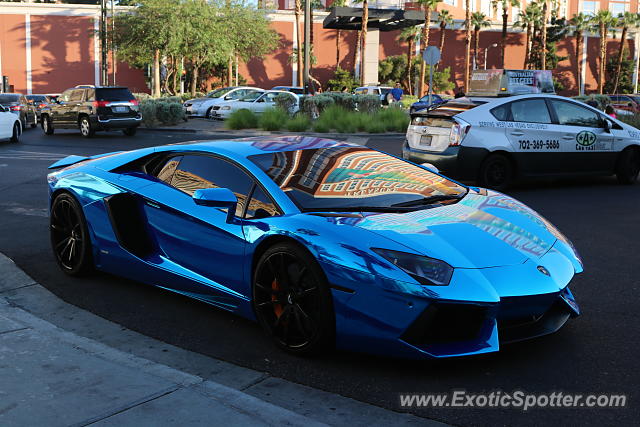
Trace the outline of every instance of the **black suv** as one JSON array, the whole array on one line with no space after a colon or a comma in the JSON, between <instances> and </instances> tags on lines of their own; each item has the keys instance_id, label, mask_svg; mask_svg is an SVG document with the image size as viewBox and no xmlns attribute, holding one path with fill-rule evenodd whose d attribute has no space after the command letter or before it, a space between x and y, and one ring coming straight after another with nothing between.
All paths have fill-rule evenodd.
<instances>
[{"instance_id":1,"label":"black suv","mask_svg":"<svg viewBox=\"0 0 640 427\"><path fill-rule=\"evenodd\" d=\"M47 135L53 134L55 129L74 129L79 128L84 137L92 137L96 131L118 129L123 131L126 136L134 136L137 128L141 124L142 117L139 111L138 102L127 87L95 87L79 86L65 91L53 102L44 107L41 112L41 118L42 128Z\"/></svg>"}]
</instances>

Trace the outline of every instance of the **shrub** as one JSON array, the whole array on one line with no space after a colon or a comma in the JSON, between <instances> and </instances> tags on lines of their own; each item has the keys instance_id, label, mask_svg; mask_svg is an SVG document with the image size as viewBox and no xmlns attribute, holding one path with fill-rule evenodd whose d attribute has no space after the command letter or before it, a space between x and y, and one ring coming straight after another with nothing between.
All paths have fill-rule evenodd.
<instances>
[{"instance_id":1,"label":"shrub","mask_svg":"<svg viewBox=\"0 0 640 427\"><path fill-rule=\"evenodd\" d=\"M367 124L365 130L369 133L383 133L387 130L385 124L381 122L374 120L370 120Z\"/></svg>"},{"instance_id":2,"label":"shrub","mask_svg":"<svg viewBox=\"0 0 640 427\"><path fill-rule=\"evenodd\" d=\"M410 120L408 115L405 111L400 108L395 106L390 107L379 111L375 116L375 121L383 124L386 130L396 132L402 132L406 131L408 125Z\"/></svg>"},{"instance_id":3,"label":"shrub","mask_svg":"<svg viewBox=\"0 0 640 427\"><path fill-rule=\"evenodd\" d=\"M252 128L256 128L258 124L258 119L256 115L252 112L246 109L240 109L232 113L226 123L226 127L236 130L241 129Z\"/></svg>"},{"instance_id":4,"label":"shrub","mask_svg":"<svg viewBox=\"0 0 640 427\"><path fill-rule=\"evenodd\" d=\"M310 126L310 122L309 118L303 115L298 115L291 119L286 123L286 127L289 131L294 132L303 132L307 130Z\"/></svg>"},{"instance_id":5,"label":"shrub","mask_svg":"<svg viewBox=\"0 0 640 427\"><path fill-rule=\"evenodd\" d=\"M404 108L408 108L414 103L418 101L420 99L416 96L408 95L404 95L401 100L401 103Z\"/></svg>"},{"instance_id":6,"label":"shrub","mask_svg":"<svg viewBox=\"0 0 640 427\"><path fill-rule=\"evenodd\" d=\"M336 91L340 91L346 86L350 92L352 90L358 86L358 82L354 77L352 73L337 66L333 78L327 81L327 83L329 90Z\"/></svg>"},{"instance_id":7,"label":"shrub","mask_svg":"<svg viewBox=\"0 0 640 427\"><path fill-rule=\"evenodd\" d=\"M263 112L259 120L259 125L261 129L269 131L277 131L281 129L285 124L289 118L289 115L283 110L279 108L269 108Z\"/></svg>"},{"instance_id":8,"label":"shrub","mask_svg":"<svg viewBox=\"0 0 640 427\"><path fill-rule=\"evenodd\" d=\"M318 120L313 123L312 130L317 133L328 133L331 129L331 128L326 121L322 120Z\"/></svg>"},{"instance_id":9,"label":"shrub","mask_svg":"<svg viewBox=\"0 0 640 427\"><path fill-rule=\"evenodd\" d=\"M274 100L276 104L277 108L281 109L282 111L287 112L291 115L293 113L296 105L294 98L286 94L278 94Z\"/></svg>"},{"instance_id":10,"label":"shrub","mask_svg":"<svg viewBox=\"0 0 640 427\"><path fill-rule=\"evenodd\" d=\"M330 92L323 95L331 97L334 101L334 104L343 108L348 111L355 111L356 107L355 95L348 93L334 92Z\"/></svg>"},{"instance_id":11,"label":"shrub","mask_svg":"<svg viewBox=\"0 0 640 427\"><path fill-rule=\"evenodd\" d=\"M147 100L142 100L139 105L141 116L142 114L142 124L146 127L152 127L156 126L159 122L157 118L157 102L151 98Z\"/></svg>"},{"instance_id":12,"label":"shrub","mask_svg":"<svg viewBox=\"0 0 640 427\"><path fill-rule=\"evenodd\" d=\"M308 116L311 116L315 105L315 108L320 115L328 106L335 104L333 98L329 96L324 94L314 96L306 96L301 99L301 111Z\"/></svg>"},{"instance_id":13,"label":"shrub","mask_svg":"<svg viewBox=\"0 0 640 427\"><path fill-rule=\"evenodd\" d=\"M381 105L380 97L377 95L355 95L355 103L356 101L358 111L371 114L379 110Z\"/></svg>"}]
</instances>

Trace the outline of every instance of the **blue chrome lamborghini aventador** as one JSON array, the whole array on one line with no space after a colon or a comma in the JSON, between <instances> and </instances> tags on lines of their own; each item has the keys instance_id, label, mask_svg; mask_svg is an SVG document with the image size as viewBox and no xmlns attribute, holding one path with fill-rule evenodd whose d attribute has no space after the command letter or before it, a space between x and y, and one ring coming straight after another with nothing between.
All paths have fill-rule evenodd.
<instances>
[{"instance_id":1,"label":"blue chrome lamborghini aventador","mask_svg":"<svg viewBox=\"0 0 640 427\"><path fill-rule=\"evenodd\" d=\"M294 353L315 353L331 347L410 358L459 356L498 351L501 344L555 332L580 311L568 286L574 274L582 272L582 263L573 246L553 225L520 202L496 192L461 185L427 169L367 147L311 137L284 137L186 143L90 157L70 156L49 167L56 170L49 175L51 244L59 266L70 276L85 273L94 268L178 292L257 321L281 348Z\"/></svg>"}]
</instances>

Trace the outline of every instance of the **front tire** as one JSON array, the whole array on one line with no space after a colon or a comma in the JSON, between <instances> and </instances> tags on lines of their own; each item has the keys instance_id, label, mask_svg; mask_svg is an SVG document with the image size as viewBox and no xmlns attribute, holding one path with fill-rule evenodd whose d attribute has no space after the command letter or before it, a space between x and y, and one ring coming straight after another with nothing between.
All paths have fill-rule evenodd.
<instances>
[{"instance_id":1,"label":"front tire","mask_svg":"<svg viewBox=\"0 0 640 427\"><path fill-rule=\"evenodd\" d=\"M47 115L48 116L43 116L41 119L42 124L42 128L45 134L47 135L51 135L54 133L54 129L51 120L51 118Z\"/></svg>"},{"instance_id":2,"label":"front tire","mask_svg":"<svg viewBox=\"0 0 640 427\"><path fill-rule=\"evenodd\" d=\"M52 204L50 215L50 236L51 244L56 261L63 272L71 276L79 276L87 273L92 270L93 266L91 251L91 243L85 218L82 209L76 199L68 193L62 193L55 198Z\"/></svg>"},{"instance_id":3,"label":"front tire","mask_svg":"<svg viewBox=\"0 0 640 427\"><path fill-rule=\"evenodd\" d=\"M616 176L619 183L626 185L630 185L635 183L640 172L640 149L633 146L622 151L617 161L616 170Z\"/></svg>"},{"instance_id":4,"label":"front tire","mask_svg":"<svg viewBox=\"0 0 640 427\"><path fill-rule=\"evenodd\" d=\"M213 119L212 114L212 108L214 107L209 107L206 112L205 117L206 119L211 120Z\"/></svg>"},{"instance_id":5,"label":"front tire","mask_svg":"<svg viewBox=\"0 0 640 427\"><path fill-rule=\"evenodd\" d=\"M80 119L80 123L79 125L82 136L86 138L90 138L94 136L95 132L95 130L91 124L88 117L84 116Z\"/></svg>"},{"instance_id":6,"label":"front tire","mask_svg":"<svg viewBox=\"0 0 640 427\"><path fill-rule=\"evenodd\" d=\"M494 189L500 191L507 189L513 182L514 172L514 168L510 160L505 156L501 154L491 154L482 162L479 173L478 182L482 187Z\"/></svg>"},{"instance_id":7,"label":"front tire","mask_svg":"<svg viewBox=\"0 0 640 427\"><path fill-rule=\"evenodd\" d=\"M12 135L10 139L10 141L15 143L19 142L19 140L21 132L21 127L20 123L16 122L15 122L13 126Z\"/></svg>"},{"instance_id":8,"label":"front tire","mask_svg":"<svg viewBox=\"0 0 640 427\"><path fill-rule=\"evenodd\" d=\"M331 294L324 273L312 255L295 243L279 243L268 249L260 258L256 266L253 281L253 303L256 316L263 329L279 347L290 353L298 355L316 355L332 347L335 343L335 319Z\"/></svg>"}]
</instances>

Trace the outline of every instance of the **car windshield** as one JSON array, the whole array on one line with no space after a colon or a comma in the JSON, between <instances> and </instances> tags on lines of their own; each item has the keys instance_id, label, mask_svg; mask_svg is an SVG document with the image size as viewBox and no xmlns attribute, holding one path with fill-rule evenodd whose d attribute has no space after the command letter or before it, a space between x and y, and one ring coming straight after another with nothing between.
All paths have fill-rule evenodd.
<instances>
[{"instance_id":1,"label":"car windshield","mask_svg":"<svg viewBox=\"0 0 640 427\"><path fill-rule=\"evenodd\" d=\"M264 93L262 92L256 91L248 94L241 98L240 97L240 101L250 102L254 101Z\"/></svg>"},{"instance_id":2,"label":"car windshield","mask_svg":"<svg viewBox=\"0 0 640 427\"><path fill-rule=\"evenodd\" d=\"M19 95L7 94L0 94L0 103L2 103L17 102L19 99Z\"/></svg>"},{"instance_id":3,"label":"car windshield","mask_svg":"<svg viewBox=\"0 0 640 427\"><path fill-rule=\"evenodd\" d=\"M302 211L332 211L385 208L404 205L408 206L415 202L429 199L458 198L466 194L467 188L413 164L396 158L384 153L362 147L334 147L269 153L250 156L249 159L264 171ZM415 204L418 209L426 205Z\"/></svg>"},{"instance_id":4,"label":"car windshield","mask_svg":"<svg viewBox=\"0 0 640 427\"><path fill-rule=\"evenodd\" d=\"M205 97L212 98L218 98L223 96L233 89L234 88L220 88L208 93Z\"/></svg>"},{"instance_id":5,"label":"car windshield","mask_svg":"<svg viewBox=\"0 0 640 427\"><path fill-rule=\"evenodd\" d=\"M432 102L437 102L442 100L442 99L439 95L433 94L432 95ZM426 95L419 99L420 102L429 102L429 95Z\"/></svg>"}]
</instances>

